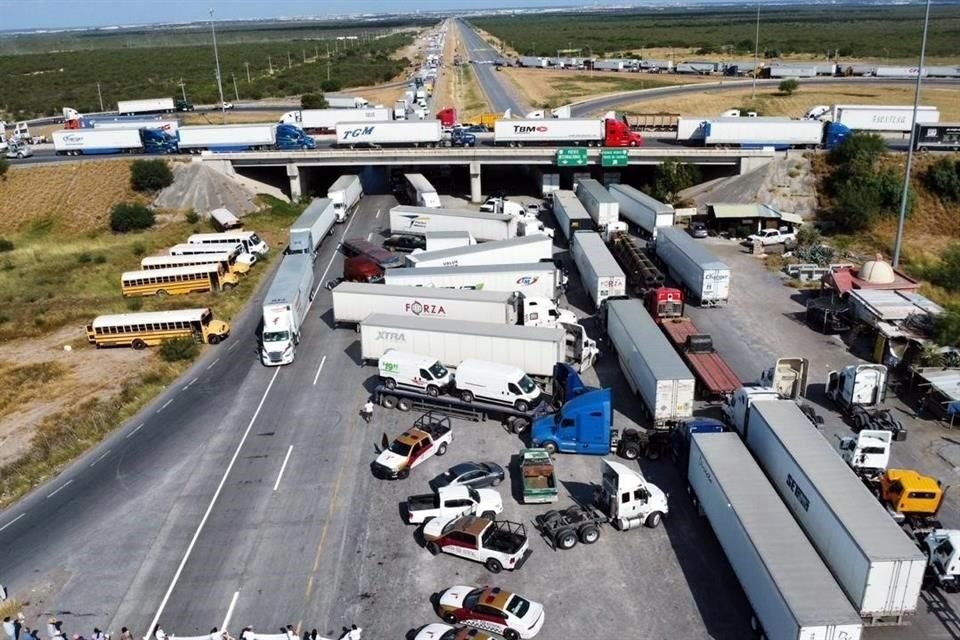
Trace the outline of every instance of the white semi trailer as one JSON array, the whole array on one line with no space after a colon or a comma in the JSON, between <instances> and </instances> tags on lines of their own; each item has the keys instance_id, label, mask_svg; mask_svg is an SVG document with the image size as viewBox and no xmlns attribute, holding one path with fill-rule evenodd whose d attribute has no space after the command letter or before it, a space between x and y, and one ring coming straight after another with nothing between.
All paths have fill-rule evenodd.
<instances>
[{"instance_id":1,"label":"white semi trailer","mask_svg":"<svg viewBox=\"0 0 960 640\"><path fill-rule=\"evenodd\" d=\"M660 229L656 242L656 255L667 268L671 278L680 284L695 299L704 307L716 306L726 304L729 298L730 280L730 269L681 229L674 227Z\"/></svg>"},{"instance_id":2,"label":"white semi trailer","mask_svg":"<svg viewBox=\"0 0 960 640\"><path fill-rule=\"evenodd\" d=\"M363 195L363 189L359 176L355 175L342 175L331 186L328 190L327 196L333 204L337 223L343 223L346 219L351 209L358 204Z\"/></svg>"},{"instance_id":3,"label":"white semi trailer","mask_svg":"<svg viewBox=\"0 0 960 640\"><path fill-rule=\"evenodd\" d=\"M328 198L316 198L312 202L290 228L287 254L303 254L308 255L315 259L320 246L324 238L332 233L333 228L336 218L334 203Z\"/></svg>"},{"instance_id":4,"label":"white semi trailer","mask_svg":"<svg viewBox=\"0 0 960 640\"><path fill-rule=\"evenodd\" d=\"M574 234L571 252L581 278L581 282L598 310L606 299L612 297L621 297L626 295L626 276L598 233L590 231L581 231Z\"/></svg>"},{"instance_id":5,"label":"white semi trailer","mask_svg":"<svg viewBox=\"0 0 960 640\"><path fill-rule=\"evenodd\" d=\"M517 236L518 218L511 215L481 212L471 210L399 205L390 209L390 230L392 234L426 235L432 232L467 231L474 239L481 242L487 241L506 240Z\"/></svg>"},{"instance_id":6,"label":"white semi trailer","mask_svg":"<svg viewBox=\"0 0 960 640\"><path fill-rule=\"evenodd\" d=\"M573 235L579 231L594 231L597 227L581 201L577 197L575 193L569 190L555 190L552 197L552 210L558 226L568 241L572 243Z\"/></svg>"},{"instance_id":7,"label":"white semi trailer","mask_svg":"<svg viewBox=\"0 0 960 640\"><path fill-rule=\"evenodd\" d=\"M522 264L552 259L552 240L544 235L531 235L500 241L487 242L481 244L438 251L413 253L405 257L409 264L416 267L465 266L508 264Z\"/></svg>"},{"instance_id":8,"label":"white semi trailer","mask_svg":"<svg viewBox=\"0 0 960 640\"><path fill-rule=\"evenodd\" d=\"M300 341L303 322L310 307L314 284L313 261L310 255L286 255L283 260L263 300L263 322L261 338L261 362L267 366L278 366L292 363L295 358L295 350Z\"/></svg>"},{"instance_id":9,"label":"white semi trailer","mask_svg":"<svg viewBox=\"0 0 960 640\"><path fill-rule=\"evenodd\" d=\"M614 184L609 187L610 194L620 205L620 218L632 224L641 235L656 240L658 229L664 227L672 227L674 223L675 212L673 206L661 202L641 191L628 185Z\"/></svg>"},{"instance_id":10,"label":"white semi trailer","mask_svg":"<svg viewBox=\"0 0 960 640\"><path fill-rule=\"evenodd\" d=\"M587 178L578 180L576 191L577 197L583 204L598 230L604 230L619 221L619 202L611 196L610 192L598 181L594 179Z\"/></svg>"},{"instance_id":11,"label":"white semi trailer","mask_svg":"<svg viewBox=\"0 0 960 640\"><path fill-rule=\"evenodd\" d=\"M562 292L563 274L550 262L533 262L535 263L518 264L439 267L402 268L385 270L385 281L386 285L401 285L426 288L435 287L484 291L496 291L519 292L529 297L537 297L556 300Z\"/></svg>"}]
</instances>

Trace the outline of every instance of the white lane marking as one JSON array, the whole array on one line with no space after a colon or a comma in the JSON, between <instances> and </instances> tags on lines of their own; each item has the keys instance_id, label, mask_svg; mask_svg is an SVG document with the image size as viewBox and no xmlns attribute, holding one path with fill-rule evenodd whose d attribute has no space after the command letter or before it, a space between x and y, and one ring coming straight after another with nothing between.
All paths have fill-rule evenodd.
<instances>
[{"instance_id":1,"label":"white lane marking","mask_svg":"<svg viewBox=\"0 0 960 640\"><path fill-rule=\"evenodd\" d=\"M142 423L139 425L124 438L128 439L138 432L139 430L145 426L145 423Z\"/></svg>"},{"instance_id":2,"label":"white lane marking","mask_svg":"<svg viewBox=\"0 0 960 640\"><path fill-rule=\"evenodd\" d=\"M326 360L326 356L323 356L323 357L319 365L317 372L313 381L313 385L316 385L320 374L321 373Z\"/></svg>"},{"instance_id":3,"label":"white lane marking","mask_svg":"<svg viewBox=\"0 0 960 640\"><path fill-rule=\"evenodd\" d=\"M315 296L319 288L325 284L327 275L338 252L335 250L324 271L321 276L320 281L314 294ZM338 241L338 245L342 241L353 222L357 216L356 214L349 218Z\"/></svg>"},{"instance_id":4,"label":"white lane marking","mask_svg":"<svg viewBox=\"0 0 960 640\"><path fill-rule=\"evenodd\" d=\"M108 449L105 453L102 454L93 461L89 466L91 468L104 458L112 452Z\"/></svg>"},{"instance_id":5,"label":"white lane marking","mask_svg":"<svg viewBox=\"0 0 960 640\"><path fill-rule=\"evenodd\" d=\"M73 479L69 479L71 480L68 480L62 485L49 494L48 493L47 499L51 498L73 482Z\"/></svg>"},{"instance_id":6,"label":"white lane marking","mask_svg":"<svg viewBox=\"0 0 960 640\"><path fill-rule=\"evenodd\" d=\"M229 462L205 512L193 536L151 623L146 629L154 629L158 623L187 562L221 492L231 471L250 432L281 369L278 367L275 371L232 457Z\"/></svg>"},{"instance_id":7,"label":"white lane marking","mask_svg":"<svg viewBox=\"0 0 960 640\"><path fill-rule=\"evenodd\" d=\"M193 378L188 384L183 387L182 390L188 390L190 386L192 386L198 379L198 377Z\"/></svg>"},{"instance_id":8,"label":"white lane marking","mask_svg":"<svg viewBox=\"0 0 960 640\"><path fill-rule=\"evenodd\" d=\"M166 402L158 409L156 413L160 413L161 412L168 406L173 402L173 398L171 398Z\"/></svg>"},{"instance_id":9,"label":"white lane marking","mask_svg":"<svg viewBox=\"0 0 960 640\"><path fill-rule=\"evenodd\" d=\"M6 524L1 527L0 528L0 532L1 532L15 523L26 515L26 513L22 513L17 516L17 517L10 521Z\"/></svg>"},{"instance_id":10,"label":"white lane marking","mask_svg":"<svg viewBox=\"0 0 960 640\"><path fill-rule=\"evenodd\" d=\"M235 342L229 346L227 350L230 351L240 344L237 342Z\"/></svg>"},{"instance_id":11,"label":"white lane marking","mask_svg":"<svg viewBox=\"0 0 960 640\"><path fill-rule=\"evenodd\" d=\"M378 209L376 213L375 219L379 219L381 213L381 209Z\"/></svg>"},{"instance_id":12,"label":"white lane marking","mask_svg":"<svg viewBox=\"0 0 960 640\"><path fill-rule=\"evenodd\" d=\"M367 238L368 243L372 238L372 232L369 232Z\"/></svg>"},{"instance_id":13,"label":"white lane marking","mask_svg":"<svg viewBox=\"0 0 960 640\"><path fill-rule=\"evenodd\" d=\"M279 486L293 449L293 445L290 445L284 459L275 483L273 490L277 491Z\"/></svg>"},{"instance_id":14,"label":"white lane marking","mask_svg":"<svg viewBox=\"0 0 960 640\"><path fill-rule=\"evenodd\" d=\"M222 624L219 628L222 630L226 630L231 620L234 610L239 595L239 591L236 591L233 595L229 606L226 615Z\"/></svg>"},{"instance_id":15,"label":"white lane marking","mask_svg":"<svg viewBox=\"0 0 960 640\"><path fill-rule=\"evenodd\" d=\"M218 356L209 366L205 369L209 370L218 363L220 358Z\"/></svg>"}]
</instances>

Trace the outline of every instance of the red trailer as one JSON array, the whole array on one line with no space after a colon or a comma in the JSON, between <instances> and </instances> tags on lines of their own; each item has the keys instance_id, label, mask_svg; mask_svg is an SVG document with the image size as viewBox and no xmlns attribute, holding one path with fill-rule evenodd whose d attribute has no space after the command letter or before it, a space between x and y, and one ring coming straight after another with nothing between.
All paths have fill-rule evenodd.
<instances>
[{"instance_id":1,"label":"red trailer","mask_svg":"<svg viewBox=\"0 0 960 640\"><path fill-rule=\"evenodd\" d=\"M714 349L711 336L700 332L691 320L683 315L684 305L681 290L662 287L650 292L648 307L652 317L657 321L675 348L679 352L693 372L697 379L699 395L704 398L716 398L725 396L742 387L743 383Z\"/></svg>"}]
</instances>

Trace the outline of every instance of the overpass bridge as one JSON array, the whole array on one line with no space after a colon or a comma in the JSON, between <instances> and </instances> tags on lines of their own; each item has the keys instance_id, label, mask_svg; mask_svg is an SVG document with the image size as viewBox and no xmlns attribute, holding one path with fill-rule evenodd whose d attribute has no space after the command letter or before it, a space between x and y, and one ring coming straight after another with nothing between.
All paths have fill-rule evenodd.
<instances>
[{"instance_id":1,"label":"overpass bridge","mask_svg":"<svg viewBox=\"0 0 960 640\"><path fill-rule=\"evenodd\" d=\"M481 170L484 165L501 165L557 167L557 147L527 147L519 148L478 146L470 148L396 148L374 149L337 149L327 148L305 151L278 151L227 153L203 153L199 160L228 174L237 168L283 167L290 182L290 195L298 199L302 194L301 170L311 167L422 166L464 166L469 168L472 201L480 202L482 197ZM646 148L629 148L626 166L657 165L669 160L686 162L703 166L725 166L733 168L742 174L769 163L776 153L771 149L711 149L663 146ZM588 168L601 165L601 147L585 147L587 164L572 167Z\"/></svg>"}]
</instances>

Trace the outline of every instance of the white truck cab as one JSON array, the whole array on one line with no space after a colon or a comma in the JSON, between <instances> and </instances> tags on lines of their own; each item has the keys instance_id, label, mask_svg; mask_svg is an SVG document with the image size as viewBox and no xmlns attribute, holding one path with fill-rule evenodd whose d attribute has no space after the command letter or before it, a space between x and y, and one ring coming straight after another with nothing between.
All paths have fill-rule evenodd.
<instances>
[{"instance_id":1,"label":"white truck cab","mask_svg":"<svg viewBox=\"0 0 960 640\"><path fill-rule=\"evenodd\" d=\"M795 400L805 396L809 366L809 361L801 357L782 357L777 360L775 365L762 372L759 384L764 387L773 387L782 398Z\"/></svg>"},{"instance_id":2,"label":"white truck cab","mask_svg":"<svg viewBox=\"0 0 960 640\"><path fill-rule=\"evenodd\" d=\"M561 308L550 299L534 297L522 297L520 303L520 311L522 315L522 322L523 326L544 327L555 327L567 324L577 324L578 320L575 314L568 309Z\"/></svg>"},{"instance_id":3,"label":"white truck cab","mask_svg":"<svg viewBox=\"0 0 960 640\"><path fill-rule=\"evenodd\" d=\"M519 411L526 411L535 406L541 401L542 389L521 369L501 364L477 360L465 360L457 367L454 377L454 387L461 400L468 403L475 399L514 407Z\"/></svg>"},{"instance_id":4,"label":"white truck cab","mask_svg":"<svg viewBox=\"0 0 960 640\"><path fill-rule=\"evenodd\" d=\"M856 472L863 477L870 479L881 475L888 467L894 434L885 430L862 430L854 437L845 437L841 439L838 446L841 457Z\"/></svg>"},{"instance_id":5,"label":"white truck cab","mask_svg":"<svg viewBox=\"0 0 960 640\"><path fill-rule=\"evenodd\" d=\"M742 387L729 396L723 404L723 421L736 429L739 433L743 433L750 406L757 401L778 400L782 399L780 394L775 388L762 386Z\"/></svg>"},{"instance_id":6,"label":"white truck cab","mask_svg":"<svg viewBox=\"0 0 960 640\"><path fill-rule=\"evenodd\" d=\"M648 482L640 472L619 462L602 459L601 464L602 477L600 491L597 497L598 506L603 510L617 529L624 531L644 525L654 527L658 525L662 516L668 514L669 510L667 496L659 487Z\"/></svg>"},{"instance_id":7,"label":"white truck cab","mask_svg":"<svg viewBox=\"0 0 960 640\"><path fill-rule=\"evenodd\" d=\"M425 392L429 395L435 397L445 390L451 385L453 378L451 372L435 358L424 355L392 349L388 349L380 358L378 363L379 373L384 385L389 389L399 388L407 388Z\"/></svg>"},{"instance_id":8,"label":"white truck cab","mask_svg":"<svg viewBox=\"0 0 960 640\"><path fill-rule=\"evenodd\" d=\"M956 590L960 582L960 531L956 530L935 529L923 539L922 546L928 558L928 574L932 576L941 587Z\"/></svg>"},{"instance_id":9,"label":"white truck cab","mask_svg":"<svg viewBox=\"0 0 960 640\"><path fill-rule=\"evenodd\" d=\"M847 409L857 406L869 408L879 405L885 397L887 377L887 369L884 365L876 364L847 365L838 371L829 371L826 390L828 397L838 404L842 409Z\"/></svg>"}]
</instances>

